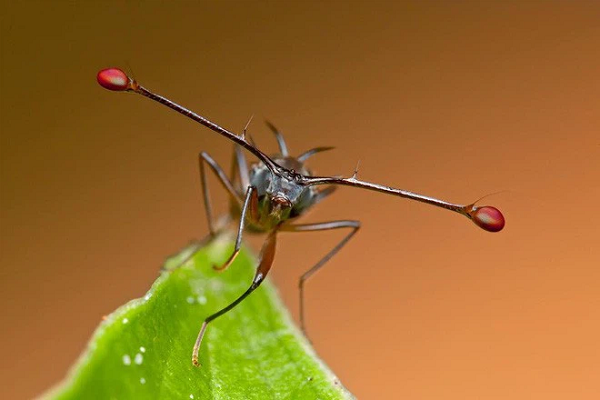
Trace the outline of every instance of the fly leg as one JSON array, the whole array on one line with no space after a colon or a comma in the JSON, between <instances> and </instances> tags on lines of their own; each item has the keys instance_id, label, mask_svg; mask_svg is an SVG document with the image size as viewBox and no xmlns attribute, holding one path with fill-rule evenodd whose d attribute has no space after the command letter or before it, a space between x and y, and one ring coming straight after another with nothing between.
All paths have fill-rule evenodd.
<instances>
[{"instance_id":1,"label":"fly leg","mask_svg":"<svg viewBox=\"0 0 600 400\"><path fill-rule=\"evenodd\" d=\"M243 294L230 304L221 310L211 315L204 320L193 348L192 359L192 364L195 366L199 366L198 355L202 340L209 323L232 309L242 301L256 289L263 282L269 271L272 265L274 258L276 246L276 238L277 230L273 230L269 234L261 250L260 257L260 261L254 277L250 286Z\"/></svg>"},{"instance_id":2,"label":"fly leg","mask_svg":"<svg viewBox=\"0 0 600 400\"><path fill-rule=\"evenodd\" d=\"M234 148L232 160L231 171L231 181L234 186L239 193L243 193L245 189L249 186L249 179L248 166L246 158L241 146L234 144ZM239 181L236 180L236 175L239 176Z\"/></svg>"},{"instance_id":3,"label":"fly leg","mask_svg":"<svg viewBox=\"0 0 600 400\"><path fill-rule=\"evenodd\" d=\"M231 175L231 181L234 182L237 173L239 177L238 191L241 193L249 186L249 178L248 167L245 155L242 148L239 144L234 144L234 153L232 158ZM247 122L242 131L242 137L245 138L246 137L248 128L253 118L253 114Z\"/></svg>"},{"instance_id":4,"label":"fly leg","mask_svg":"<svg viewBox=\"0 0 600 400\"><path fill-rule=\"evenodd\" d=\"M249 186L249 178L246 158L240 146L234 144L234 152L232 161L231 174L233 184L237 184L237 190L241 191L246 187L246 197L241 212L240 223L238 229L234 252L224 264L220 266L212 266L216 271L223 271L231 264L239 252L241 247L242 236L247 212L249 208L252 216L255 220L258 212L258 201L255 188ZM252 119L250 118L243 131L243 135L246 135L247 128ZM239 177L239 182L235 181L237 173Z\"/></svg>"},{"instance_id":5,"label":"fly leg","mask_svg":"<svg viewBox=\"0 0 600 400\"><path fill-rule=\"evenodd\" d=\"M226 269L233 261L239 253L241 248L242 237L248 210L250 209L251 214L254 218L257 214L258 206L258 199L255 188L252 186L248 186L246 194L245 199L241 212L240 221L238 229L236 241L234 251L225 263L220 266L213 266L214 269L218 271L222 271Z\"/></svg>"},{"instance_id":6,"label":"fly leg","mask_svg":"<svg viewBox=\"0 0 600 400\"><path fill-rule=\"evenodd\" d=\"M207 152L201 152L198 157L200 181L201 182L203 197L209 230L209 234L199 242L195 242L193 248L186 258L176 266L168 270L171 271L176 270L192 258L204 245L215 237L218 231L228 223L229 216L215 224L213 216L209 190L206 175L205 163L207 163L215 174L222 185L230 195L231 199L239 204L241 200L240 196L235 190L231 182L223 170L213 158Z\"/></svg>"},{"instance_id":7,"label":"fly leg","mask_svg":"<svg viewBox=\"0 0 600 400\"><path fill-rule=\"evenodd\" d=\"M230 194L232 200L239 202L241 202L241 198L236 191L231 182L223 170L209 154L205 152L201 152L199 155L199 165L200 177L203 195L203 199L205 204L205 208L210 235L214 237L217 232L213 218L212 207L208 185L207 183L205 163L209 165L226 191Z\"/></svg>"},{"instance_id":8,"label":"fly leg","mask_svg":"<svg viewBox=\"0 0 600 400\"><path fill-rule=\"evenodd\" d=\"M334 221L309 224L287 225L283 225L280 230L290 232L309 232L329 230L344 228L350 228L351 230L341 241L320 260L300 277L299 282L299 314L300 324L303 334L308 337L305 324L304 311L304 283L323 266L330 259L356 234L360 227L360 222L353 220L341 220L339 221Z\"/></svg>"}]
</instances>

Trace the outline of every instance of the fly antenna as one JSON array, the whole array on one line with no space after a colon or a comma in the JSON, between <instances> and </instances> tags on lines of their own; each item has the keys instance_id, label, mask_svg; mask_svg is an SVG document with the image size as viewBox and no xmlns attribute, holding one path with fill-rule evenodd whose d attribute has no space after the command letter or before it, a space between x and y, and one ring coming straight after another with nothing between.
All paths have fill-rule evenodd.
<instances>
[{"instance_id":1,"label":"fly antenna","mask_svg":"<svg viewBox=\"0 0 600 400\"><path fill-rule=\"evenodd\" d=\"M375 191L410 199L459 213L467 217L471 220L478 226L483 229L490 232L497 232L503 229L505 222L503 214L496 208L492 206L475 206L475 202L467 205L454 204L431 197L408 191L357 179L358 164L354 174L351 178L334 177L302 176L301 179L302 184L309 186L316 185L343 185Z\"/></svg>"},{"instance_id":2,"label":"fly antenna","mask_svg":"<svg viewBox=\"0 0 600 400\"><path fill-rule=\"evenodd\" d=\"M244 134L238 135L216 124L188 109L170 100L147 89L120 69L116 68L107 68L98 72L97 76L97 80L100 85L106 89L113 91L126 91L136 93L162 104L220 134L241 146L253 154L266 165L268 169L274 172L279 171L283 168L277 164L265 154L245 139Z\"/></svg>"}]
</instances>

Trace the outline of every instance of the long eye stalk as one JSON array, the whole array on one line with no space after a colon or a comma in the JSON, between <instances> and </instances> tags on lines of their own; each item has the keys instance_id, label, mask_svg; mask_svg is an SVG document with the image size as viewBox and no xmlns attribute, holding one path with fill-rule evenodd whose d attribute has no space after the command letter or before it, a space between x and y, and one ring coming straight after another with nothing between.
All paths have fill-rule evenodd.
<instances>
[{"instance_id":1,"label":"long eye stalk","mask_svg":"<svg viewBox=\"0 0 600 400\"><path fill-rule=\"evenodd\" d=\"M490 206L475 206L475 204L463 205L450 203L427 196L404 190L390 187L360 180L354 176L350 178L326 177L310 177L304 176L300 179L304 185L342 185L356 187L380 192L414 200L435 206L453 211L466 216L478 226L483 229L490 232L498 232L503 229L505 222L504 216L497 208Z\"/></svg>"},{"instance_id":2,"label":"long eye stalk","mask_svg":"<svg viewBox=\"0 0 600 400\"><path fill-rule=\"evenodd\" d=\"M237 135L182 106L164 97L154 93L140 85L136 81L121 70L117 68L106 68L97 73L97 80L100 85L106 89L113 91L131 91L146 97L164 105L185 116L203 125L229 139L243 147L252 153L268 167L272 171L280 171L281 167L265 154L250 143L245 139L245 135Z\"/></svg>"}]
</instances>

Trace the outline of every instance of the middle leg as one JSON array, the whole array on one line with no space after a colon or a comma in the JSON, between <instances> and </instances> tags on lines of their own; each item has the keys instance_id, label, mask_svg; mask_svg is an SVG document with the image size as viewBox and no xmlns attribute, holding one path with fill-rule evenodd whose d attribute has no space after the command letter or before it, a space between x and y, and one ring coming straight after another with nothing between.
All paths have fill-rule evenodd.
<instances>
[{"instance_id":1,"label":"middle leg","mask_svg":"<svg viewBox=\"0 0 600 400\"><path fill-rule=\"evenodd\" d=\"M266 277L273 263L276 246L276 238L277 230L274 230L269 233L260 253L260 261L255 273L255 275L249 288L240 296L229 305L217 312L207 317L204 321L201 327L192 351L192 364L197 367L199 366L199 352L203 338L209 323L232 309L236 306L252 293L255 289L259 287Z\"/></svg>"},{"instance_id":2,"label":"middle leg","mask_svg":"<svg viewBox=\"0 0 600 400\"><path fill-rule=\"evenodd\" d=\"M346 244L357 232L360 228L360 222L355 220L342 220L338 221L334 221L309 224L287 225L283 225L280 230L290 232L309 232L329 230L345 228L350 228L351 230L341 241L312 267L303 274L299 280L299 313L300 325L303 332L307 337L304 313L304 283L314 274Z\"/></svg>"}]
</instances>

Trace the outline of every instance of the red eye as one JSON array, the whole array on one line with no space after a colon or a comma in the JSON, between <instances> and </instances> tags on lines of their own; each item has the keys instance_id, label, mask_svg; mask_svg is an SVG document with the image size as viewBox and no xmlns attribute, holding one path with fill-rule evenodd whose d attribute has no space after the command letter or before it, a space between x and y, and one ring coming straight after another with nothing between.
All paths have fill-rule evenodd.
<instances>
[{"instance_id":1,"label":"red eye","mask_svg":"<svg viewBox=\"0 0 600 400\"><path fill-rule=\"evenodd\" d=\"M130 82L130 78L121 70L117 68L108 68L102 70L98 72L97 76L97 80L100 85L106 89L113 91L125 91L129 88Z\"/></svg>"},{"instance_id":2,"label":"red eye","mask_svg":"<svg viewBox=\"0 0 600 400\"><path fill-rule=\"evenodd\" d=\"M505 224L505 220L503 215L497 208L490 206L482 206L484 207L474 208L470 214L472 219L474 223L483 229L490 232L497 232L502 230Z\"/></svg>"}]
</instances>

